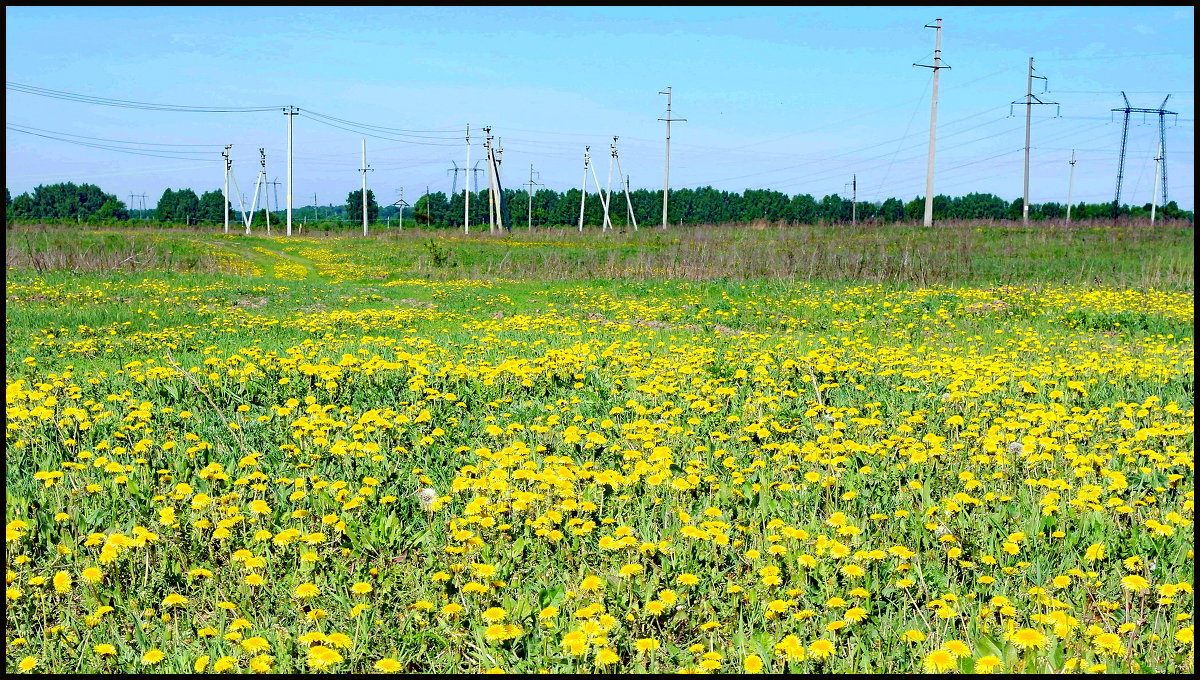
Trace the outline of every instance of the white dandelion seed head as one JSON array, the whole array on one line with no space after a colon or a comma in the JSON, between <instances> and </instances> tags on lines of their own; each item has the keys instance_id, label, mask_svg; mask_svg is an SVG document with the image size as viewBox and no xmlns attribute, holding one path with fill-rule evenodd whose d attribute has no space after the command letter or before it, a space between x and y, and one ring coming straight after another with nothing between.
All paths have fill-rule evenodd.
<instances>
[{"instance_id":1,"label":"white dandelion seed head","mask_svg":"<svg viewBox=\"0 0 1200 680\"><path fill-rule=\"evenodd\" d=\"M436 491L431 488L422 488L414 493L418 500L422 509L427 511L431 509L438 496Z\"/></svg>"},{"instance_id":2,"label":"white dandelion seed head","mask_svg":"<svg viewBox=\"0 0 1200 680\"><path fill-rule=\"evenodd\" d=\"M1009 444L1007 448L1008 452L1013 455L1021 455L1025 453L1025 448L1023 444L1018 441L1014 441Z\"/></svg>"}]
</instances>

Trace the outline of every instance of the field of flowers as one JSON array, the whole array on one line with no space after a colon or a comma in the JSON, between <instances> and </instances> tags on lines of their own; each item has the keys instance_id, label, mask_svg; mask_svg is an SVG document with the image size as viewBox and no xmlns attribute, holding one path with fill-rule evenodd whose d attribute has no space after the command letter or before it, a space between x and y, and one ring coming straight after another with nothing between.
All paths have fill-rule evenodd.
<instances>
[{"instance_id":1,"label":"field of flowers","mask_svg":"<svg viewBox=\"0 0 1200 680\"><path fill-rule=\"evenodd\" d=\"M389 267L360 240L333 237L239 240L188 235L189 247L218 273L89 273L9 267L6 278L6 672L538 673L761 672L1192 672L1194 663L1194 290L1027 283L967 286L801 281L559 280L429 277Z\"/></svg>"}]
</instances>

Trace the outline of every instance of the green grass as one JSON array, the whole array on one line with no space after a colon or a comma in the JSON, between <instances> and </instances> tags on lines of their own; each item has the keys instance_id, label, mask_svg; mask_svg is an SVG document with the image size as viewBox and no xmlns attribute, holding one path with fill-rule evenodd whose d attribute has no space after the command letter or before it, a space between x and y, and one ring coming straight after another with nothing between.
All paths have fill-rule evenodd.
<instances>
[{"instance_id":1,"label":"green grass","mask_svg":"<svg viewBox=\"0 0 1200 680\"><path fill-rule=\"evenodd\" d=\"M277 238L138 232L152 254L135 266L107 267L94 238L112 244L119 231L78 240L35 231L27 243L75 267L68 271L13 262L11 243L6 285L6 500L8 592L6 671L32 657L37 672L190 672L228 656L236 671L430 672L741 672L754 656L771 672L921 672L942 662L939 648L970 648L944 668L970 672L995 657L1002 672L1192 671L1194 435L1194 318L1190 227L1117 233L1095 224L1041 231L976 224L932 232L916 226L683 230L465 238L414 232L380 237ZM424 486L440 497L428 514L410 494ZM52 587L58 571L72 578L64 593ZM180 266L185 250L211 265ZM94 585L82 579L89 567L104 572Z\"/></svg>"}]
</instances>

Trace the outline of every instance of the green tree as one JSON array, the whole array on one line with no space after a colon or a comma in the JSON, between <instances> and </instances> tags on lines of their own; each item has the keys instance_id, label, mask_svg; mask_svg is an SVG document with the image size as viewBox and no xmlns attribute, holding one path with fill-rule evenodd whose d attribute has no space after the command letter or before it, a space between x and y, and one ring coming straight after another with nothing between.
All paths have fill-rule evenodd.
<instances>
[{"instance_id":1,"label":"green tree","mask_svg":"<svg viewBox=\"0 0 1200 680\"><path fill-rule=\"evenodd\" d=\"M97 211L94 217L103 220L129 220L129 214L124 204L120 201L114 198L106 201Z\"/></svg>"},{"instance_id":2,"label":"green tree","mask_svg":"<svg viewBox=\"0 0 1200 680\"><path fill-rule=\"evenodd\" d=\"M23 194L12 201L13 217L32 219L65 219L82 220L94 217L103 205L110 200L117 201L115 196L103 192L99 187L89 184L76 185L70 182L36 187L32 194Z\"/></svg>"},{"instance_id":3,"label":"green tree","mask_svg":"<svg viewBox=\"0 0 1200 680\"><path fill-rule=\"evenodd\" d=\"M805 224L812 224L816 222L819 213L818 209L818 205L813 196L809 194L799 194L792 198L789 205L787 218L793 222Z\"/></svg>"},{"instance_id":4,"label":"green tree","mask_svg":"<svg viewBox=\"0 0 1200 680\"><path fill-rule=\"evenodd\" d=\"M211 222L223 224L224 220L226 203L223 192L220 190L207 191L199 197L197 216L199 220L206 222ZM234 212L231 205L230 208L231 222L235 219Z\"/></svg>"},{"instance_id":5,"label":"green tree","mask_svg":"<svg viewBox=\"0 0 1200 680\"><path fill-rule=\"evenodd\" d=\"M362 208L362 189L352 191L348 195L346 205L346 216L349 223L354 224L361 224L363 219ZM380 209L376 201L373 190L367 189L367 219L369 223L378 221Z\"/></svg>"},{"instance_id":6,"label":"green tree","mask_svg":"<svg viewBox=\"0 0 1200 680\"><path fill-rule=\"evenodd\" d=\"M194 190L187 188L174 191L169 188L164 191L156 206L154 215L156 220L163 222L169 222L183 224L194 224L198 220L200 208L200 201Z\"/></svg>"},{"instance_id":7,"label":"green tree","mask_svg":"<svg viewBox=\"0 0 1200 680\"><path fill-rule=\"evenodd\" d=\"M904 220L905 216L905 208L903 202L896 198L887 198L880 206L878 210L878 215L880 219L886 222L898 222Z\"/></svg>"}]
</instances>

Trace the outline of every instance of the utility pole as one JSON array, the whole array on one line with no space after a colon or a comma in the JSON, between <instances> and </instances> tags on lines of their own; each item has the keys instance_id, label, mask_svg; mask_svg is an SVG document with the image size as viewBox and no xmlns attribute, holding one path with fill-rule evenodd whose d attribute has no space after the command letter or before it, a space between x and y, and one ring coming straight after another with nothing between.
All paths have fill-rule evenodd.
<instances>
[{"instance_id":1,"label":"utility pole","mask_svg":"<svg viewBox=\"0 0 1200 680\"><path fill-rule=\"evenodd\" d=\"M1067 203L1066 221L1069 225L1071 216L1073 185L1073 179L1076 160L1075 151L1073 148L1069 163L1070 167Z\"/></svg>"},{"instance_id":2,"label":"utility pole","mask_svg":"<svg viewBox=\"0 0 1200 680\"><path fill-rule=\"evenodd\" d=\"M140 195L141 211L143 215L143 219L148 222L149 220L148 210L146 202L147 195L143 193Z\"/></svg>"},{"instance_id":3,"label":"utility pole","mask_svg":"<svg viewBox=\"0 0 1200 680\"><path fill-rule=\"evenodd\" d=\"M1124 111L1124 121L1116 187L1116 192L1113 204L1113 216L1115 220L1119 213L1123 173L1126 151L1130 112L1151 113L1159 114L1160 150L1159 155L1163 157L1162 162L1162 203L1166 204L1167 192L1165 154L1165 115L1179 115L1175 112L1168 111L1163 108L1170 96L1165 97L1159 108L1155 109L1131 107L1127 97L1122 90L1122 95L1126 104L1125 108L1112 109L1113 112Z\"/></svg>"},{"instance_id":4,"label":"utility pole","mask_svg":"<svg viewBox=\"0 0 1200 680\"><path fill-rule=\"evenodd\" d=\"M604 231L607 220L608 206L604 193L598 181L594 168L594 165L589 164L595 187L602 203L602 207L606 216L604 222L602 222L602 231Z\"/></svg>"},{"instance_id":5,"label":"utility pole","mask_svg":"<svg viewBox=\"0 0 1200 680\"><path fill-rule=\"evenodd\" d=\"M259 191L265 181L266 171L265 150L260 147L260 171L256 179L254 197L253 195L250 212L247 216L244 212L245 228L245 234L250 235L252 221L257 209L257 203L259 195ZM268 223L268 235L269 233L269 221ZM244 208L244 200L242 203Z\"/></svg>"},{"instance_id":6,"label":"utility pole","mask_svg":"<svg viewBox=\"0 0 1200 680\"><path fill-rule=\"evenodd\" d=\"M131 212L132 211L135 210L134 205L134 200L133 200L136 195L131 193L130 196L129 208ZM227 232L227 227L226 230Z\"/></svg>"},{"instance_id":7,"label":"utility pole","mask_svg":"<svg viewBox=\"0 0 1200 680\"><path fill-rule=\"evenodd\" d=\"M429 193L429 187L427 184L425 194L425 204L427 216L427 229L431 227L431 223L432 213L430 204ZM416 215L414 211L414 220L416 220Z\"/></svg>"},{"instance_id":8,"label":"utility pole","mask_svg":"<svg viewBox=\"0 0 1200 680\"><path fill-rule=\"evenodd\" d=\"M634 231L638 231L638 227L635 214L632 206L629 187L630 185L629 176L626 176L625 185L625 193L627 201L628 215L629 220L633 227ZM620 173L619 161L618 157L618 170Z\"/></svg>"},{"instance_id":9,"label":"utility pole","mask_svg":"<svg viewBox=\"0 0 1200 680\"><path fill-rule=\"evenodd\" d=\"M268 183L266 180L266 171L265 150L260 147L261 179L261 183L263 191L264 213L266 224L266 232L268 236L271 234L270 219L270 214L267 206L269 195L267 188Z\"/></svg>"},{"instance_id":10,"label":"utility pole","mask_svg":"<svg viewBox=\"0 0 1200 680\"><path fill-rule=\"evenodd\" d=\"M229 199L229 186L231 165L230 152L232 145L226 145L221 155L224 160L224 190L223 192L224 204L223 208L224 216L223 222L225 235L229 233L229 208L230 204Z\"/></svg>"},{"instance_id":11,"label":"utility pole","mask_svg":"<svg viewBox=\"0 0 1200 680\"><path fill-rule=\"evenodd\" d=\"M584 215L586 199L586 181L590 164L590 146L585 146L583 180L581 188L581 205L578 229L582 234L583 228Z\"/></svg>"},{"instance_id":12,"label":"utility pole","mask_svg":"<svg viewBox=\"0 0 1200 680\"><path fill-rule=\"evenodd\" d=\"M470 177L468 173L466 179L467 181L464 190L464 233L469 234L469 221L470 183ZM466 167L470 169L470 144L469 123L466 127L466 144L467 148L466 163Z\"/></svg>"},{"instance_id":13,"label":"utility pole","mask_svg":"<svg viewBox=\"0 0 1200 680\"><path fill-rule=\"evenodd\" d=\"M856 192L856 173L852 177L852 183L847 183L852 189L852 225L856 225L856 209L857 205Z\"/></svg>"},{"instance_id":14,"label":"utility pole","mask_svg":"<svg viewBox=\"0 0 1200 680\"><path fill-rule=\"evenodd\" d=\"M943 68L951 68L941 64L941 38L942 20L938 18L935 25L925 25L926 28L936 29L934 57L934 62L932 66L917 64L912 65L933 68L931 107L931 117L927 169L926 195L923 226L932 226L934 169L935 161L935 146L937 111L939 70Z\"/></svg>"},{"instance_id":15,"label":"utility pole","mask_svg":"<svg viewBox=\"0 0 1200 680\"><path fill-rule=\"evenodd\" d=\"M1023 225L1027 226L1029 222L1029 174L1031 139L1031 112L1033 104L1051 104L1058 105L1058 102L1042 102L1037 96L1032 93L1032 81L1036 78L1048 82L1046 78L1042 76L1034 75L1033 63L1034 58L1030 56L1028 64L1027 93L1025 98L1026 114L1024 161L1024 181L1022 215ZM1013 106L1020 102L1012 102Z\"/></svg>"},{"instance_id":16,"label":"utility pole","mask_svg":"<svg viewBox=\"0 0 1200 680\"><path fill-rule=\"evenodd\" d=\"M611 152L604 206L605 210L604 215L604 228L611 230L613 229L609 212L609 207L611 203L611 189L613 168L617 153L616 148L616 142L619 137L613 136L613 142L610 146Z\"/></svg>"},{"instance_id":17,"label":"utility pole","mask_svg":"<svg viewBox=\"0 0 1200 680\"><path fill-rule=\"evenodd\" d=\"M279 210L278 201L278 193L277 189L280 183L276 180L279 178L275 178L272 182L267 183L273 187L274 201L274 209Z\"/></svg>"},{"instance_id":18,"label":"utility pole","mask_svg":"<svg viewBox=\"0 0 1200 680\"><path fill-rule=\"evenodd\" d=\"M625 187L625 194L627 202L629 221L632 225L634 230L637 231L637 223L633 212L629 189L629 185L628 176L624 175L623 171L620 165L619 155L615 145L616 137L614 137L614 143L612 153L617 166L618 176L626 176Z\"/></svg>"},{"instance_id":19,"label":"utility pole","mask_svg":"<svg viewBox=\"0 0 1200 680\"><path fill-rule=\"evenodd\" d=\"M1155 159L1156 164L1155 183L1152 197L1150 226L1154 225L1159 186L1160 170L1163 161L1162 146L1161 141Z\"/></svg>"},{"instance_id":20,"label":"utility pole","mask_svg":"<svg viewBox=\"0 0 1200 680\"><path fill-rule=\"evenodd\" d=\"M286 205L286 236L292 236L293 211L292 205L293 187L293 117L299 113L297 108L289 105L284 111L288 121L287 160L288 169L287 174Z\"/></svg>"},{"instance_id":21,"label":"utility pole","mask_svg":"<svg viewBox=\"0 0 1200 680\"><path fill-rule=\"evenodd\" d=\"M502 138L497 137L497 146L492 151L493 167L492 187L494 198L494 206L496 218L500 233L511 232L511 225L505 221L508 213L501 183L501 172L503 149Z\"/></svg>"},{"instance_id":22,"label":"utility pole","mask_svg":"<svg viewBox=\"0 0 1200 680\"><path fill-rule=\"evenodd\" d=\"M485 133L485 155L487 159L488 197L489 233L494 233L495 227L496 198L493 191L493 173L494 163L493 150L491 144L492 136L490 133L491 128L486 125L483 129Z\"/></svg>"},{"instance_id":23,"label":"utility pole","mask_svg":"<svg viewBox=\"0 0 1200 680\"><path fill-rule=\"evenodd\" d=\"M667 226L669 183L669 159L670 137L671 121L686 122L686 119L671 119L671 110L672 88L668 86L665 92L660 91L659 94L667 96L667 102L666 117L658 120L666 121L666 135L663 201L662 228L665 230Z\"/></svg>"},{"instance_id":24,"label":"utility pole","mask_svg":"<svg viewBox=\"0 0 1200 680\"><path fill-rule=\"evenodd\" d=\"M368 211L367 188L367 172L372 169L367 165L366 158L366 139L362 139L362 157L363 167L360 169L363 174L362 185L362 209L363 231L363 236L368 236Z\"/></svg>"},{"instance_id":25,"label":"utility pole","mask_svg":"<svg viewBox=\"0 0 1200 680\"><path fill-rule=\"evenodd\" d=\"M532 232L532 198L534 186L541 184L534 181L535 172L531 163L530 168L530 177L528 185L528 230Z\"/></svg>"}]
</instances>

